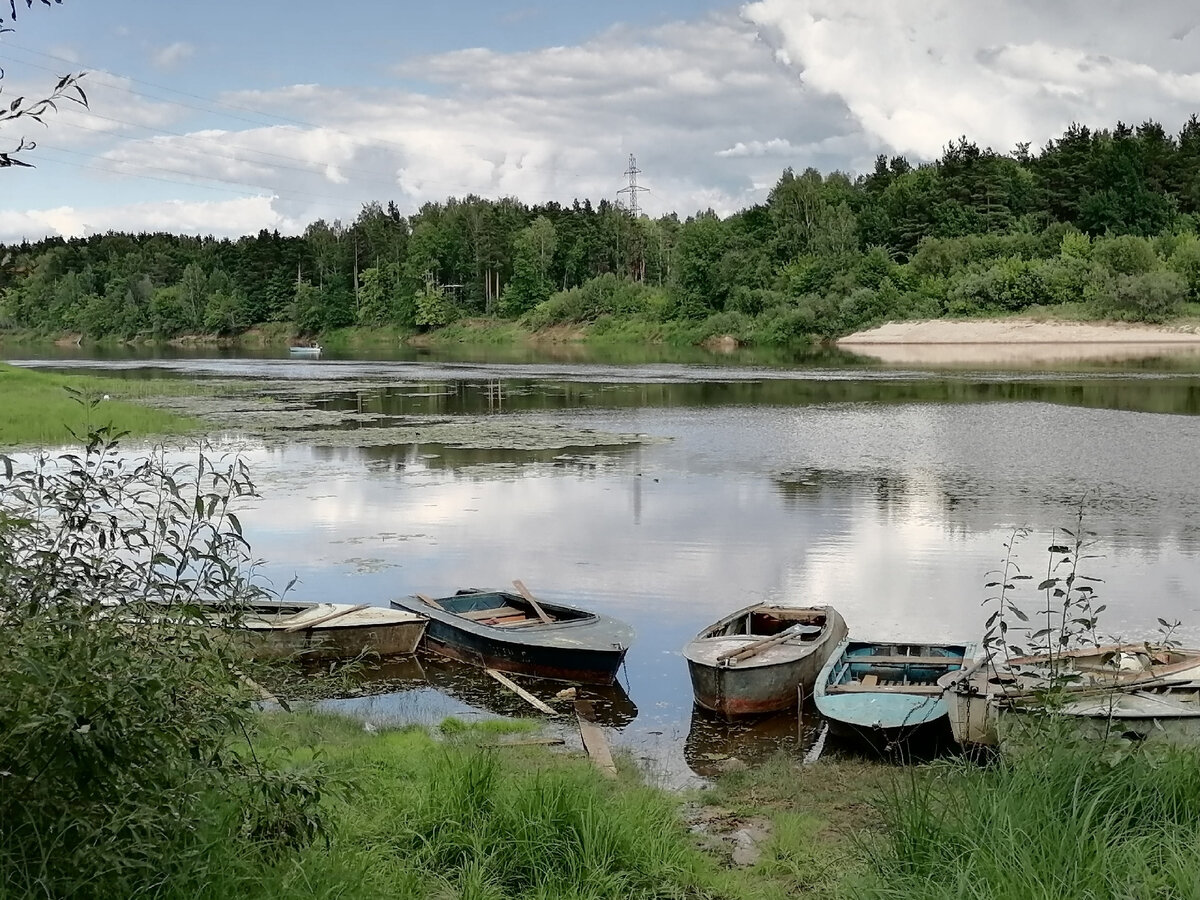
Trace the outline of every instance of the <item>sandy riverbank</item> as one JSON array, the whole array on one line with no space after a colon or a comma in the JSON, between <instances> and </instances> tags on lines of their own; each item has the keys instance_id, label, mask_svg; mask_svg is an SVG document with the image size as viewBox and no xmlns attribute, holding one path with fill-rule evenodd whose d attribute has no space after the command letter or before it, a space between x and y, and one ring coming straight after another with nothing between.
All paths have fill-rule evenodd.
<instances>
[{"instance_id":1,"label":"sandy riverbank","mask_svg":"<svg viewBox=\"0 0 1200 900\"><path fill-rule=\"evenodd\" d=\"M1130 360L1166 355L1193 355L1200 359L1200 326L1194 323L1178 327L1159 327L1118 323L1046 321L1015 318L1007 319L933 320L891 323L842 338L837 343L842 349L892 364L907 365L944 365L1031 364L1080 361Z\"/></svg>"}]
</instances>

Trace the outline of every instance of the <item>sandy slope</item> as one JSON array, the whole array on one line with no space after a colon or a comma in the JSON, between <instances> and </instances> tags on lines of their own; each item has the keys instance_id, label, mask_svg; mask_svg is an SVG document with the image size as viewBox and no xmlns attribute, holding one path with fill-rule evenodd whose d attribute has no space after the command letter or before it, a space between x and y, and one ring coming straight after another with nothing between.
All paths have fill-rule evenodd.
<instances>
[{"instance_id":1,"label":"sandy slope","mask_svg":"<svg viewBox=\"0 0 1200 900\"><path fill-rule=\"evenodd\" d=\"M1014 319L933 320L891 323L840 339L838 345L848 351L896 364L952 365L1002 363L1023 364L1065 361L1136 359L1167 354L1200 356L1200 332L1195 324L1176 328L1108 323L1086 323Z\"/></svg>"}]
</instances>

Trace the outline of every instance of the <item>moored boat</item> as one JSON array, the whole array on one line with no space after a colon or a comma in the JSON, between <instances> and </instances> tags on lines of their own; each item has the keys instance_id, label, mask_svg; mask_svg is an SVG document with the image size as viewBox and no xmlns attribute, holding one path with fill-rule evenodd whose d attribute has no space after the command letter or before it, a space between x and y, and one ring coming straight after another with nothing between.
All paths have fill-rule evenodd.
<instances>
[{"instance_id":1,"label":"moored boat","mask_svg":"<svg viewBox=\"0 0 1200 900\"><path fill-rule=\"evenodd\" d=\"M1088 694L1136 691L1200 681L1200 649L1155 648L1145 643L1125 643L1065 651L1054 655L1030 655L1001 660L981 658L960 672L948 674L941 683L947 691L948 716L955 740L965 747L996 746L999 742L999 720L1014 703L1026 712L1035 707L1044 707L1044 697L1049 692L1057 692L1065 705Z\"/></svg>"},{"instance_id":2,"label":"moored boat","mask_svg":"<svg viewBox=\"0 0 1200 900\"><path fill-rule=\"evenodd\" d=\"M947 709L939 679L960 668L973 656L974 646L969 644L930 644L854 641L841 643L821 672L816 686L815 701L817 708L835 733L891 742L908 737L918 729L945 719Z\"/></svg>"},{"instance_id":3,"label":"moored boat","mask_svg":"<svg viewBox=\"0 0 1200 900\"><path fill-rule=\"evenodd\" d=\"M322 353L322 349L320 345L304 346L290 346L289 351L290 355L296 357L319 357Z\"/></svg>"},{"instance_id":4,"label":"moored boat","mask_svg":"<svg viewBox=\"0 0 1200 900\"><path fill-rule=\"evenodd\" d=\"M1195 745L1200 742L1200 684L1193 682L1180 684L1169 682L1134 688L1106 688L1068 693L1061 698L1062 702L1049 710L1039 698L1025 697L999 701L1002 708L1000 744L1003 750L1012 742L1020 743L1023 727L1032 724L1031 719L1043 717L1051 710L1057 721L1068 724L1077 736L1090 740L1118 739Z\"/></svg>"},{"instance_id":5,"label":"moored boat","mask_svg":"<svg viewBox=\"0 0 1200 900\"><path fill-rule=\"evenodd\" d=\"M742 608L701 631L682 651L688 664L695 702L703 708L727 717L768 713L796 707L800 690L811 694L822 665L847 633L845 621L833 607L786 607L761 603Z\"/></svg>"},{"instance_id":6,"label":"moored boat","mask_svg":"<svg viewBox=\"0 0 1200 900\"><path fill-rule=\"evenodd\" d=\"M561 681L588 684L612 684L634 635L630 626L606 616L552 602L540 602L526 592L520 595L504 591L469 589L448 597L435 598L419 595L392 600L392 606L429 618L424 644L439 654L481 667Z\"/></svg>"},{"instance_id":7,"label":"moored boat","mask_svg":"<svg viewBox=\"0 0 1200 900\"><path fill-rule=\"evenodd\" d=\"M378 606L285 601L276 603L255 603L240 611L238 616L204 617L211 626L227 629L244 641L251 656L264 659L295 657L301 661L311 661L353 658L364 653L373 653L383 657L414 654L426 627L426 619L415 614Z\"/></svg>"}]
</instances>

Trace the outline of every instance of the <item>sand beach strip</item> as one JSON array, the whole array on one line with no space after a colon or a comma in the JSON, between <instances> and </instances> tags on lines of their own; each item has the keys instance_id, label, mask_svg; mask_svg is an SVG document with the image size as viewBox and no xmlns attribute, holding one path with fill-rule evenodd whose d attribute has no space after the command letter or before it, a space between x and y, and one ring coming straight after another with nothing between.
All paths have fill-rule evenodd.
<instances>
[{"instance_id":1,"label":"sand beach strip","mask_svg":"<svg viewBox=\"0 0 1200 900\"><path fill-rule=\"evenodd\" d=\"M969 366L974 365L1033 365L1046 363L1132 360L1167 355L1194 355L1200 360L1200 324L1191 322L1178 326L1155 326L1120 323L1054 321L1019 318L996 319L930 320L889 323L839 339L836 343L841 349L893 365Z\"/></svg>"}]
</instances>

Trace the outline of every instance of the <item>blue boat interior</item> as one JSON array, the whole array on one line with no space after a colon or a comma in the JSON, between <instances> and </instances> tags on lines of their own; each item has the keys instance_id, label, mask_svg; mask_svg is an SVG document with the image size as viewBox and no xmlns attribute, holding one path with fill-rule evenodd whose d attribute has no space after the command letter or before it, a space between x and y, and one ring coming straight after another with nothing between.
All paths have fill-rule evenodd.
<instances>
[{"instance_id":1,"label":"blue boat interior","mask_svg":"<svg viewBox=\"0 0 1200 900\"><path fill-rule=\"evenodd\" d=\"M542 620L529 602L521 596L501 591L462 590L452 597L439 598L436 602L445 611L482 625L509 627L543 624ZM552 622L569 622L595 618L594 614L572 608L538 601L540 605Z\"/></svg>"},{"instance_id":2,"label":"blue boat interior","mask_svg":"<svg viewBox=\"0 0 1200 900\"><path fill-rule=\"evenodd\" d=\"M788 630L802 641L812 641L821 634L827 624L824 610L818 609L775 607L755 607L745 613L723 620L703 635L704 639L746 635L761 637L770 637Z\"/></svg>"},{"instance_id":3,"label":"blue boat interior","mask_svg":"<svg viewBox=\"0 0 1200 900\"><path fill-rule=\"evenodd\" d=\"M835 664L826 687L826 693L879 692L922 694L940 694L941 690L936 681L948 672L959 669L963 666L967 649L964 645L888 644L851 641Z\"/></svg>"}]
</instances>

